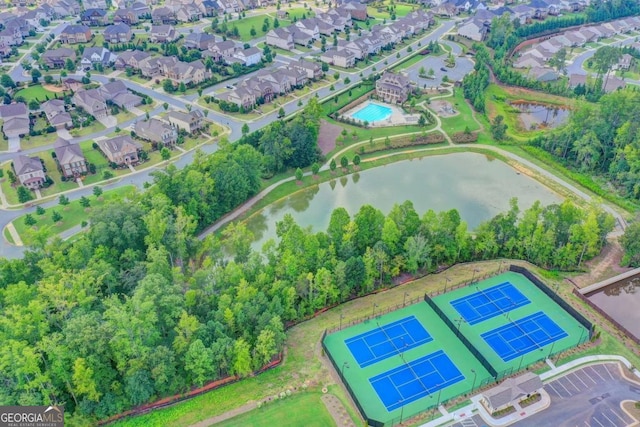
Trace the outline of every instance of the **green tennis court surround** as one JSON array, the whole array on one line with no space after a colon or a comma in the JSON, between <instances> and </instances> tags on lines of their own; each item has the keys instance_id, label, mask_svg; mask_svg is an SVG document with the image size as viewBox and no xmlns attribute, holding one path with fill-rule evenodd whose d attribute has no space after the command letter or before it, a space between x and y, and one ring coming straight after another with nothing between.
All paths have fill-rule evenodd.
<instances>
[{"instance_id":1,"label":"green tennis court surround","mask_svg":"<svg viewBox=\"0 0 640 427\"><path fill-rule=\"evenodd\" d=\"M590 337L591 324L563 301L527 270L522 269L522 273L510 271L433 298L426 296L424 301L387 314L367 319L363 323L323 336L322 345L352 396L363 416L370 425L379 427L396 424L458 396L495 382L550 356L586 342Z\"/></svg>"}]
</instances>

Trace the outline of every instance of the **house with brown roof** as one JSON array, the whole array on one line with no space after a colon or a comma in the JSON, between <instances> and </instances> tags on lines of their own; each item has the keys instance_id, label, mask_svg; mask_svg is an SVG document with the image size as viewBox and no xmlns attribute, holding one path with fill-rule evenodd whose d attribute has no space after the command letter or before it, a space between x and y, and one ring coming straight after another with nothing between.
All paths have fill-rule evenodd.
<instances>
[{"instance_id":1,"label":"house with brown roof","mask_svg":"<svg viewBox=\"0 0 640 427\"><path fill-rule=\"evenodd\" d=\"M176 111L172 111L167 114L167 119L170 124L175 127L188 133L192 134L196 131L202 128L204 118L203 113L199 110L193 110L187 113Z\"/></svg>"},{"instance_id":2,"label":"house with brown roof","mask_svg":"<svg viewBox=\"0 0 640 427\"><path fill-rule=\"evenodd\" d=\"M46 180L46 177L41 159L38 157L29 157L22 155L18 155L13 161L13 167L15 174L22 185L30 189L37 189L41 187Z\"/></svg>"},{"instance_id":3,"label":"house with brown roof","mask_svg":"<svg viewBox=\"0 0 640 427\"><path fill-rule=\"evenodd\" d=\"M166 7L159 7L161 8L156 8L152 10L151 14L151 18L154 25L163 25L173 24L173 25L177 24L177 19L175 13L170 8Z\"/></svg>"},{"instance_id":4,"label":"house with brown roof","mask_svg":"<svg viewBox=\"0 0 640 427\"><path fill-rule=\"evenodd\" d=\"M324 73L320 65L316 63L308 61L302 60L294 60L289 63L289 67L296 69L303 72L307 74L307 78L311 80L316 80L322 77Z\"/></svg>"},{"instance_id":5,"label":"house with brown roof","mask_svg":"<svg viewBox=\"0 0 640 427\"><path fill-rule=\"evenodd\" d=\"M132 164L133 165L139 162L139 152L142 148L141 144L135 141L128 135L121 135L113 138L99 141L97 143L100 149L111 163L114 163L119 166Z\"/></svg>"},{"instance_id":6,"label":"house with brown roof","mask_svg":"<svg viewBox=\"0 0 640 427\"><path fill-rule=\"evenodd\" d=\"M3 120L2 130L7 138L16 137L20 137L29 134L30 128L30 120L26 104L22 103L14 103L7 105L0 105L0 116Z\"/></svg>"},{"instance_id":7,"label":"house with brown roof","mask_svg":"<svg viewBox=\"0 0 640 427\"><path fill-rule=\"evenodd\" d=\"M210 76L210 74L200 59L189 63L185 62L177 61L173 65L165 67L162 74L176 83L195 84L200 83Z\"/></svg>"},{"instance_id":8,"label":"house with brown roof","mask_svg":"<svg viewBox=\"0 0 640 427\"><path fill-rule=\"evenodd\" d=\"M88 26L82 25L68 25L61 33L59 37L60 42L68 44L85 43L89 42L92 38L92 34L91 30Z\"/></svg>"},{"instance_id":9,"label":"house with brown roof","mask_svg":"<svg viewBox=\"0 0 640 427\"><path fill-rule=\"evenodd\" d=\"M116 69L123 69L127 68L140 69L140 62L151 57L148 53L136 50L131 51L129 50L120 53L117 58L115 64Z\"/></svg>"},{"instance_id":10,"label":"house with brown roof","mask_svg":"<svg viewBox=\"0 0 640 427\"><path fill-rule=\"evenodd\" d=\"M352 68L355 64L355 57L354 53L347 49L339 50L333 48L325 51L320 57L320 61L333 65L339 66L345 68Z\"/></svg>"},{"instance_id":11,"label":"house with brown roof","mask_svg":"<svg viewBox=\"0 0 640 427\"><path fill-rule=\"evenodd\" d=\"M107 103L107 104L112 103L121 108L129 110L141 104L142 102L142 97L129 92L124 83L120 80L115 80L115 81L107 83L98 89Z\"/></svg>"},{"instance_id":12,"label":"house with brown roof","mask_svg":"<svg viewBox=\"0 0 640 427\"><path fill-rule=\"evenodd\" d=\"M66 63L66 59L71 59L75 63L76 58L76 54L74 50L69 48L62 47L55 49L46 51L42 54L41 58L43 62L47 67L52 68L64 68Z\"/></svg>"},{"instance_id":13,"label":"house with brown roof","mask_svg":"<svg viewBox=\"0 0 640 427\"><path fill-rule=\"evenodd\" d=\"M59 137L54 144L55 159L59 170L64 178L76 178L81 175L87 173L87 163L84 155L79 145L77 144L72 144L68 141Z\"/></svg>"},{"instance_id":14,"label":"house with brown roof","mask_svg":"<svg viewBox=\"0 0 640 427\"><path fill-rule=\"evenodd\" d=\"M289 51L294 49L294 43L292 34L284 28L274 28L267 32L266 37L266 44L268 45L277 47Z\"/></svg>"},{"instance_id":15,"label":"house with brown roof","mask_svg":"<svg viewBox=\"0 0 640 427\"><path fill-rule=\"evenodd\" d=\"M344 16L349 14L351 18L362 21L366 21L367 17L367 5L362 3L356 2L346 2L336 9L338 13Z\"/></svg>"},{"instance_id":16,"label":"house with brown roof","mask_svg":"<svg viewBox=\"0 0 640 427\"><path fill-rule=\"evenodd\" d=\"M87 9L81 14L80 19L83 25L92 26L102 26L107 25L108 21L106 11L103 9Z\"/></svg>"},{"instance_id":17,"label":"house with brown roof","mask_svg":"<svg viewBox=\"0 0 640 427\"><path fill-rule=\"evenodd\" d=\"M154 43L159 42L159 43L170 42L176 40L179 36L172 25L153 25L151 28L149 40Z\"/></svg>"},{"instance_id":18,"label":"house with brown roof","mask_svg":"<svg viewBox=\"0 0 640 427\"><path fill-rule=\"evenodd\" d=\"M205 33L195 33L188 34L184 39L184 46L188 49L208 50L210 44L215 43L215 36Z\"/></svg>"},{"instance_id":19,"label":"house with brown roof","mask_svg":"<svg viewBox=\"0 0 640 427\"><path fill-rule=\"evenodd\" d=\"M157 144L168 145L172 145L176 143L178 135L178 133L176 129L168 124L155 118L148 119L150 120L136 122L134 129L135 134L139 137Z\"/></svg>"},{"instance_id":20,"label":"house with brown roof","mask_svg":"<svg viewBox=\"0 0 640 427\"><path fill-rule=\"evenodd\" d=\"M139 18L137 13L131 9L118 9L115 13L113 19L114 24L121 23L128 25L134 25L139 22Z\"/></svg>"},{"instance_id":21,"label":"house with brown roof","mask_svg":"<svg viewBox=\"0 0 640 427\"><path fill-rule=\"evenodd\" d=\"M400 74L389 72L385 72L381 78L376 81L376 95L385 102L402 104L406 101L411 90L410 82L408 78Z\"/></svg>"}]
</instances>

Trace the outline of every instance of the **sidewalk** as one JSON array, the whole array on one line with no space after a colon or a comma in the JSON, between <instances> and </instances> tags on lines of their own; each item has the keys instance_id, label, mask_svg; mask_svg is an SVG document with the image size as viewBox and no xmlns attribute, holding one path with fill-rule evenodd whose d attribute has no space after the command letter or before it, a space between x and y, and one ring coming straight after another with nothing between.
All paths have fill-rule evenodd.
<instances>
[{"instance_id":1,"label":"sidewalk","mask_svg":"<svg viewBox=\"0 0 640 427\"><path fill-rule=\"evenodd\" d=\"M488 426L502 427L511 425L521 420L546 409L551 403L550 395L543 389L541 391L541 400L525 408L521 408L518 404L515 404L516 412L498 419L492 417L480 402L481 395L476 395L471 397L472 404L468 405L453 412L449 413L442 407L438 409L444 415L420 426L422 427L436 427L444 425L448 425L472 417L475 413L479 414ZM622 356L614 355L598 355L594 356L587 356L567 363L557 368L550 360L546 362L552 369L540 375L541 380L544 382L554 379L559 376L567 374L576 369L584 366L584 365L615 361L619 362L623 364L632 371L634 375L640 379L640 371L631 365L629 361Z\"/></svg>"}]
</instances>

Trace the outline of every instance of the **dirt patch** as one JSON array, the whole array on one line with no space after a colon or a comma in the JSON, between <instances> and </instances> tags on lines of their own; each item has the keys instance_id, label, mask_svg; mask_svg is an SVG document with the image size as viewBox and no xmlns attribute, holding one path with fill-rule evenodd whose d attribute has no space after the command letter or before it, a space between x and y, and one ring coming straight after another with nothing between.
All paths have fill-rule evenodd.
<instances>
[{"instance_id":1,"label":"dirt patch","mask_svg":"<svg viewBox=\"0 0 640 427\"><path fill-rule=\"evenodd\" d=\"M55 93L59 93L64 92L64 88L59 86L48 84L44 84L41 86L45 89Z\"/></svg>"},{"instance_id":2,"label":"dirt patch","mask_svg":"<svg viewBox=\"0 0 640 427\"><path fill-rule=\"evenodd\" d=\"M450 102L441 100L433 100L430 104L431 109L435 111L437 115L444 118L451 117L458 115L460 112L454 109Z\"/></svg>"},{"instance_id":3,"label":"dirt patch","mask_svg":"<svg viewBox=\"0 0 640 427\"><path fill-rule=\"evenodd\" d=\"M599 255L585 264L588 269L588 273L577 276L572 280L581 288L582 288L618 275L631 269L630 268L620 267L620 262L623 255L623 251L620 245L617 241L613 240L608 242Z\"/></svg>"},{"instance_id":4,"label":"dirt patch","mask_svg":"<svg viewBox=\"0 0 640 427\"><path fill-rule=\"evenodd\" d=\"M325 155L334 149L336 145L336 140L339 136L342 130L339 126L332 124L322 120L320 126L319 132L318 145L323 155Z\"/></svg>"},{"instance_id":5,"label":"dirt patch","mask_svg":"<svg viewBox=\"0 0 640 427\"><path fill-rule=\"evenodd\" d=\"M337 426L352 427L356 427L351 418L348 414L341 401L335 396L331 394L324 394L321 398L327 409L333 418Z\"/></svg>"}]
</instances>

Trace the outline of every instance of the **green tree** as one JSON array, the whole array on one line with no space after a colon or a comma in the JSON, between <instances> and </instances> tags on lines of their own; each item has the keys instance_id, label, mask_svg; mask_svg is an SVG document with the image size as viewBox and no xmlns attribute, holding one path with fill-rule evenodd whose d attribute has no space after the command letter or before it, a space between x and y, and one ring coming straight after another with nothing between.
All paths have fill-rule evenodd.
<instances>
[{"instance_id":1,"label":"green tree","mask_svg":"<svg viewBox=\"0 0 640 427\"><path fill-rule=\"evenodd\" d=\"M166 102L164 102L163 104L163 108L166 112L168 110L169 104Z\"/></svg>"},{"instance_id":2,"label":"green tree","mask_svg":"<svg viewBox=\"0 0 640 427\"><path fill-rule=\"evenodd\" d=\"M250 345L242 338L240 338L235 341L233 348L234 357L233 359L232 372L236 375L241 377L245 377L252 373L252 361L250 349Z\"/></svg>"},{"instance_id":3,"label":"green tree","mask_svg":"<svg viewBox=\"0 0 640 427\"><path fill-rule=\"evenodd\" d=\"M284 108L282 107L280 107L278 111L278 118L282 118L285 117L286 114Z\"/></svg>"},{"instance_id":4,"label":"green tree","mask_svg":"<svg viewBox=\"0 0 640 427\"><path fill-rule=\"evenodd\" d=\"M257 34L257 33L254 26L252 24L250 31L250 33L251 37L255 37Z\"/></svg>"},{"instance_id":5,"label":"green tree","mask_svg":"<svg viewBox=\"0 0 640 427\"><path fill-rule=\"evenodd\" d=\"M188 374L191 381L201 387L207 379L212 376L212 359L211 351L207 348L205 346L200 339L197 339L191 343L185 355L185 370Z\"/></svg>"},{"instance_id":6,"label":"green tree","mask_svg":"<svg viewBox=\"0 0 640 427\"><path fill-rule=\"evenodd\" d=\"M332 173L333 172L335 171L337 166L335 160L336 159L331 159L330 165L330 169Z\"/></svg>"},{"instance_id":7,"label":"green tree","mask_svg":"<svg viewBox=\"0 0 640 427\"><path fill-rule=\"evenodd\" d=\"M356 167L360 167L359 166L361 162L361 159L359 155L357 153L356 156L355 154L352 161L353 163Z\"/></svg>"},{"instance_id":8,"label":"green tree","mask_svg":"<svg viewBox=\"0 0 640 427\"><path fill-rule=\"evenodd\" d=\"M91 207L90 206L90 201L87 197L83 196L80 199L80 205L85 208Z\"/></svg>"},{"instance_id":9,"label":"green tree","mask_svg":"<svg viewBox=\"0 0 640 427\"><path fill-rule=\"evenodd\" d=\"M186 91L186 86L184 82L180 82L179 86L179 90L181 93L185 93Z\"/></svg>"},{"instance_id":10,"label":"green tree","mask_svg":"<svg viewBox=\"0 0 640 427\"><path fill-rule=\"evenodd\" d=\"M31 100L30 100L28 104L29 110L30 110L34 111L39 109L40 108L40 104L37 100L33 99Z\"/></svg>"},{"instance_id":11,"label":"green tree","mask_svg":"<svg viewBox=\"0 0 640 427\"><path fill-rule=\"evenodd\" d=\"M22 186L18 186L17 191L18 199L20 203L25 203L31 200L32 200L32 193L26 188Z\"/></svg>"},{"instance_id":12,"label":"green tree","mask_svg":"<svg viewBox=\"0 0 640 427\"><path fill-rule=\"evenodd\" d=\"M45 209L41 206L40 205L36 207L36 214L39 215L44 215L46 213Z\"/></svg>"},{"instance_id":13,"label":"green tree","mask_svg":"<svg viewBox=\"0 0 640 427\"><path fill-rule=\"evenodd\" d=\"M248 134L250 131L249 127L247 123L244 123L241 129L241 131L243 136Z\"/></svg>"},{"instance_id":14,"label":"green tree","mask_svg":"<svg viewBox=\"0 0 640 427\"><path fill-rule=\"evenodd\" d=\"M33 83L38 83L39 79L42 75L41 71L38 69L35 68L30 71Z\"/></svg>"},{"instance_id":15,"label":"green tree","mask_svg":"<svg viewBox=\"0 0 640 427\"><path fill-rule=\"evenodd\" d=\"M170 79L164 79L162 83L163 90L168 93L172 93L175 91L175 87L173 83Z\"/></svg>"},{"instance_id":16,"label":"green tree","mask_svg":"<svg viewBox=\"0 0 640 427\"><path fill-rule=\"evenodd\" d=\"M297 181L302 181L303 177L303 171L299 168L297 168L295 172L295 176Z\"/></svg>"},{"instance_id":17,"label":"green tree","mask_svg":"<svg viewBox=\"0 0 640 427\"><path fill-rule=\"evenodd\" d=\"M65 62L65 69L70 72L74 72L76 68L74 63L72 59L71 58L67 58Z\"/></svg>"},{"instance_id":18,"label":"green tree","mask_svg":"<svg viewBox=\"0 0 640 427\"><path fill-rule=\"evenodd\" d=\"M162 160L166 161L170 159L171 157L171 151L166 147L162 147L162 150L161 148L160 153Z\"/></svg>"},{"instance_id":19,"label":"green tree","mask_svg":"<svg viewBox=\"0 0 640 427\"><path fill-rule=\"evenodd\" d=\"M505 139L506 135L506 131L508 127L504 122L504 117L501 115L497 115L491 124L491 133L494 139L501 141Z\"/></svg>"},{"instance_id":20,"label":"green tree","mask_svg":"<svg viewBox=\"0 0 640 427\"><path fill-rule=\"evenodd\" d=\"M99 186L95 186L92 191L94 196L97 198L99 198L103 193L103 191L101 187Z\"/></svg>"},{"instance_id":21,"label":"green tree","mask_svg":"<svg viewBox=\"0 0 640 427\"><path fill-rule=\"evenodd\" d=\"M30 227L36 224L37 222L37 220L31 214L27 214L24 219L24 224L29 227Z\"/></svg>"},{"instance_id":22,"label":"green tree","mask_svg":"<svg viewBox=\"0 0 640 427\"><path fill-rule=\"evenodd\" d=\"M5 88L9 89L14 88L16 87L15 83L11 77L8 73L3 73L0 78L0 84Z\"/></svg>"},{"instance_id":23,"label":"green tree","mask_svg":"<svg viewBox=\"0 0 640 427\"><path fill-rule=\"evenodd\" d=\"M348 167L349 163L348 158L346 156L342 156L340 161L341 165L342 168L345 169Z\"/></svg>"},{"instance_id":24,"label":"green tree","mask_svg":"<svg viewBox=\"0 0 640 427\"><path fill-rule=\"evenodd\" d=\"M320 170L320 166L318 162L314 162L311 166L312 174L317 176Z\"/></svg>"},{"instance_id":25,"label":"green tree","mask_svg":"<svg viewBox=\"0 0 640 427\"><path fill-rule=\"evenodd\" d=\"M52 217L51 217L53 222L56 223L61 222L63 218L61 214L57 211L54 210L52 213Z\"/></svg>"},{"instance_id":26,"label":"green tree","mask_svg":"<svg viewBox=\"0 0 640 427\"><path fill-rule=\"evenodd\" d=\"M640 267L640 222L633 222L625 230L624 234L621 238L620 242L624 252L621 263L626 266L633 267Z\"/></svg>"},{"instance_id":27,"label":"green tree","mask_svg":"<svg viewBox=\"0 0 640 427\"><path fill-rule=\"evenodd\" d=\"M65 206L69 205L70 202L67 196L63 195L62 194L59 198L59 204L63 206Z\"/></svg>"}]
</instances>

